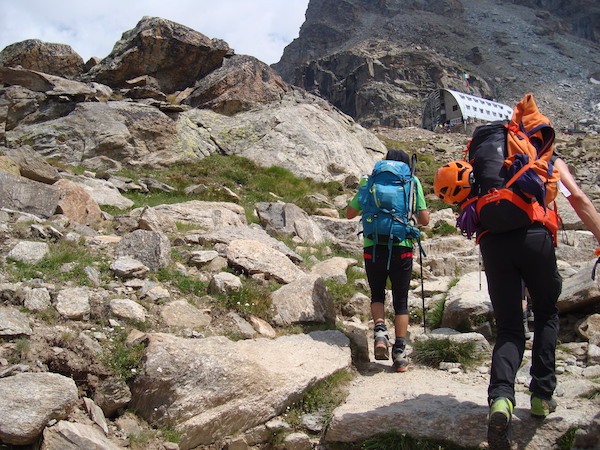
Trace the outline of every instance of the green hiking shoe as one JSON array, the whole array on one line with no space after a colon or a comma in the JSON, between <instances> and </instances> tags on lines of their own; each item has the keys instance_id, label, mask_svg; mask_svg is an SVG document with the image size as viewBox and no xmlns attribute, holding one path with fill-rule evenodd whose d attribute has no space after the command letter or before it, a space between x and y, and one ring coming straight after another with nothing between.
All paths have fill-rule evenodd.
<instances>
[{"instance_id":1,"label":"green hiking shoe","mask_svg":"<svg viewBox=\"0 0 600 450\"><path fill-rule=\"evenodd\" d=\"M556 410L557 402L552 398L548 399L550 400L540 398L532 393L530 401L531 407L530 412L532 416L540 418L544 418Z\"/></svg>"},{"instance_id":2,"label":"green hiking shoe","mask_svg":"<svg viewBox=\"0 0 600 450\"><path fill-rule=\"evenodd\" d=\"M513 408L512 402L508 399L504 397L499 397L494 399L490 407L488 426L488 444L490 450L511 450L511 423Z\"/></svg>"}]
</instances>

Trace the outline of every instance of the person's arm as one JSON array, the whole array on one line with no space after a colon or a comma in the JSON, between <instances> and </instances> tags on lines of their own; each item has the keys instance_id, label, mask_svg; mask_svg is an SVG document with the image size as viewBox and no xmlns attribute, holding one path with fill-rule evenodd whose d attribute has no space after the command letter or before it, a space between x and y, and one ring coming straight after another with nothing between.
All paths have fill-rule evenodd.
<instances>
[{"instance_id":1,"label":"person's arm","mask_svg":"<svg viewBox=\"0 0 600 450\"><path fill-rule=\"evenodd\" d=\"M590 232L591 231L600 244L600 215L587 195L583 192L570 172L565 162L561 159L557 158L554 165L558 170L560 174L560 181L569 192L570 194L567 199L575 211L578 216L583 222Z\"/></svg>"},{"instance_id":2,"label":"person's arm","mask_svg":"<svg viewBox=\"0 0 600 450\"><path fill-rule=\"evenodd\" d=\"M356 192L355 194L348 204L345 213L345 217L348 219L352 219L356 217L362 213L361 207L358 198L359 192ZM368 178L367 176L363 176L359 183L359 189L367 184Z\"/></svg>"},{"instance_id":3,"label":"person's arm","mask_svg":"<svg viewBox=\"0 0 600 450\"><path fill-rule=\"evenodd\" d=\"M426 226L429 224L430 219L430 215L428 210L424 209L422 210L418 210L417 213L417 221L419 225Z\"/></svg>"},{"instance_id":4,"label":"person's arm","mask_svg":"<svg viewBox=\"0 0 600 450\"><path fill-rule=\"evenodd\" d=\"M361 211L352 207L353 206L348 205L346 209L345 216L348 219L352 219L356 217L360 214Z\"/></svg>"},{"instance_id":5,"label":"person's arm","mask_svg":"<svg viewBox=\"0 0 600 450\"><path fill-rule=\"evenodd\" d=\"M415 177L416 193L416 219L418 224L423 226L427 226L430 221L430 215L428 211L422 186L419 179Z\"/></svg>"}]
</instances>

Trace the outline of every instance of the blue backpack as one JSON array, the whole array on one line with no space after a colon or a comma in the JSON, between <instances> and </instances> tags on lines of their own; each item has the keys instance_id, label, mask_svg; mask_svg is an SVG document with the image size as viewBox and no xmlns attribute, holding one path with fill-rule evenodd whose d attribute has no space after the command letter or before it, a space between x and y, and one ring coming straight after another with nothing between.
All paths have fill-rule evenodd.
<instances>
[{"instance_id":1,"label":"blue backpack","mask_svg":"<svg viewBox=\"0 0 600 450\"><path fill-rule=\"evenodd\" d=\"M420 232L412 220L413 206L415 199L415 190L414 173L410 166L404 162L391 160L381 160L376 163L371 174L368 179L367 183L360 187L358 193L358 201L362 210L362 220L364 236L372 240L375 244L387 244L390 251L393 244L409 238L418 239Z\"/></svg>"}]
</instances>

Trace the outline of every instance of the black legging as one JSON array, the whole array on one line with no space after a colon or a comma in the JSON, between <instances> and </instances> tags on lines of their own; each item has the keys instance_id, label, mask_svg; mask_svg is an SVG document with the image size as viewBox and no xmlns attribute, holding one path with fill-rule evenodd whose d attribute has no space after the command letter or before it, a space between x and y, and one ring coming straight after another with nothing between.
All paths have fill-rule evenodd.
<instances>
[{"instance_id":1,"label":"black legging","mask_svg":"<svg viewBox=\"0 0 600 450\"><path fill-rule=\"evenodd\" d=\"M371 303L377 302L384 303L385 297L385 290L388 277L391 283L394 310L396 315L408 314L408 293L410 281L412 275L413 255L413 247L393 246L389 267L387 269L389 251L387 245L378 245L373 253L374 247L364 247L365 268L371 292Z\"/></svg>"},{"instance_id":2,"label":"black legging","mask_svg":"<svg viewBox=\"0 0 600 450\"><path fill-rule=\"evenodd\" d=\"M514 392L514 381L522 360L525 346L525 337L522 319L523 281L529 290L534 316L534 340L532 350L532 359L530 391L540 397L550 399L556 387L555 364L555 351L559 325L558 311L556 305L562 286L562 280L558 271L552 237L546 228L536 224L528 228L500 234L487 233L479 241L488 284L488 290L493 307L497 326L497 339L493 351L491 373L488 395L490 400L499 397L508 397L516 406Z\"/></svg>"}]
</instances>

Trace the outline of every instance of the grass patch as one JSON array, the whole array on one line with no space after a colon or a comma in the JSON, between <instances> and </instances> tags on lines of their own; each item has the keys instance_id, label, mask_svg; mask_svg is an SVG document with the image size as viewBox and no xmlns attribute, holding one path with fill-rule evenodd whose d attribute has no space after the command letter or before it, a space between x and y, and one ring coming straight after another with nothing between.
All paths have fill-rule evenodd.
<instances>
[{"instance_id":1,"label":"grass patch","mask_svg":"<svg viewBox=\"0 0 600 450\"><path fill-rule=\"evenodd\" d=\"M421 324L422 326L423 320L423 311L422 306L417 306L419 307L413 307L409 308L409 320L411 324Z\"/></svg>"},{"instance_id":2,"label":"grass patch","mask_svg":"<svg viewBox=\"0 0 600 450\"><path fill-rule=\"evenodd\" d=\"M475 351L476 347L475 342L466 342L460 343L452 341L449 339L427 339L429 340L418 341L413 344L413 352L410 356L415 362L432 367L437 368L441 362L452 362L459 363L464 367L468 367L473 365L480 360Z\"/></svg>"},{"instance_id":3,"label":"grass patch","mask_svg":"<svg viewBox=\"0 0 600 450\"><path fill-rule=\"evenodd\" d=\"M440 199L432 195L427 198L427 205L429 210L432 211L438 211L446 209L451 208L456 212L460 212L460 210L457 206L452 206L444 202ZM431 187L432 191L433 193L433 187L432 189Z\"/></svg>"},{"instance_id":4,"label":"grass patch","mask_svg":"<svg viewBox=\"0 0 600 450\"><path fill-rule=\"evenodd\" d=\"M443 315L445 304L445 298L436 301L433 305L430 310L427 311L426 319L427 327L431 330L439 328L442 322Z\"/></svg>"},{"instance_id":5,"label":"grass patch","mask_svg":"<svg viewBox=\"0 0 600 450\"><path fill-rule=\"evenodd\" d=\"M383 449L406 450L471 450L471 448L459 446L454 444L441 441L434 441L415 438L405 433L391 432L377 435L362 442L359 447L352 447L362 450L379 450Z\"/></svg>"},{"instance_id":6,"label":"grass patch","mask_svg":"<svg viewBox=\"0 0 600 450\"><path fill-rule=\"evenodd\" d=\"M35 312L36 317L50 325L55 325L59 322L60 318L60 314L58 312L55 308L50 307L42 311Z\"/></svg>"},{"instance_id":7,"label":"grass patch","mask_svg":"<svg viewBox=\"0 0 600 450\"><path fill-rule=\"evenodd\" d=\"M578 429L577 427L572 427L562 436L561 436L557 442L557 450L571 450L575 436Z\"/></svg>"},{"instance_id":8,"label":"grass patch","mask_svg":"<svg viewBox=\"0 0 600 450\"><path fill-rule=\"evenodd\" d=\"M277 282L272 282L265 284L251 278L243 279L241 290L226 294L220 294L216 296L217 304L227 310L233 310L245 315L252 315L267 321L271 320L272 310L271 293L280 286Z\"/></svg>"},{"instance_id":9,"label":"grass patch","mask_svg":"<svg viewBox=\"0 0 600 450\"><path fill-rule=\"evenodd\" d=\"M166 429L162 429L162 434L166 442L179 443L181 436L180 432L179 432L172 428L164 428Z\"/></svg>"},{"instance_id":10,"label":"grass patch","mask_svg":"<svg viewBox=\"0 0 600 450\"><path fill-rule=\"evenodd\" d=\"M302 414L318 413L322 415L324 422L324 429L329 424L332 414L336 407L343 403L347 396L348 390L348 385L353 378L352 373L345 371L339 371L318 383L304 392L302 398L297 402L290 406L284 416L287 422L291 424L295 429L301 429Z\"/></svg>"},{"instance_id":11,"label":"grass patch","mask_svg":"<svg viewBox=\"0 0 600 450\"><path fill-rule=\"evenodd\" d=\"M319 206L312 199L315 193L320 193L329 198L342 192L343 188L339 182L318 183L310 179L299 178L287 169L274 166L265 168L246 158L233 155L229 156L214 154L198 161L175 164L163 169L138 168L122 171L118 174L135 180L142 178L154 178L173 187L173 192L154 191L149 193L132 192L125 195L133 201L136 207L175 203L193 200L216 201L232 201L231 197L223 187L228 188L238 196L249 221L256 220L253 213L256 202L281 200L289 203L293 203L311 213ZM194 185L203 185L201 192L194 194L185 194L185 188Z\"/></svg>"},{"instance_id":12,"label":"grass patch","mask_svg":"<svg viewBox=\"0 0 600 450\"><path fill-rule=\"evenodd\" d=\"M330 298L334 304L337 314L341 313L342 308L349 303L352 298L358 291L355 285L356 280L365 278L366 276L354 270L347 270L347 283L341 283L334 280L325 280L325 284ZM368 293L362 292L366 295Z\"/></svg>"},{"instance_id":13,"label":"grass patch","mask_svg":"<svg viewBox=\"0 0 600 450\"><path fill-rule=\"evenodd\" d=\"M150 443L155 437L155 432L148 430L143 430L139 432L131 434L128 437L129 445L132 450L142 450L147 449Z\"/></svg>"},{"instance_id":14,"label":"grass patch","mask_svg":"<svg viewBox=\"0 0 600 450\"><path fill-rule=\"evenodd\" d=\"M183 294L199 296L205 295L207 292L207 284L201 280L195 279L171 267L159 269L156 273L156 277L157 281L170 284L175 287Z\"/></svg>"},{"instance_id":15,"label":"grass patch","mask_svg":"<svg viewBox=\"0 0 600 450\"><path fill-rule=\"evenodd\" d=\"M433 305L427 312L426 322L429 329L435 329L440 327L442 322L444 309L445 308L446 294L440 300L436 301ZM453 287L460 281L460 277L453 277L448 285L447 292Z\"/></svg>"},{"instance_id":16,"label":"grass patch","mask_svg":"<svg viewBox=\"0 0 600 450\"><path fill-rule=\"evenodd\" d=\"M61 282L72 281L79 285L90 286L91 282L85 272L85 268L89 266L94 266L102 272L108 273L108 262L103 261L99 258L95 257L84 248L76 242L64 240L57 241L59 242L49 244L49 253L39 262L35 264L29 264L19 261L11 261L7 262L6 268L10 278L14 281L19 281L38 278L42 278L46 281L52 282L63 281Z\"/></svg>"},{"instance_id":17,"label":"grass patch","mask_svg":"<svg viewBox=\"0 0 600 450\"><path fill-rule=\"evenodd\" d=\"M126 381L136 376L142 365L142 359L144 355L146 346L144 343L129 345L126 342L127 335L125 330L120 330L111 339L109 345L102 354L101 358L108 367L120 378Z\"/></svg>"},{"instance_id":18,"label":"grass patch","mask_svg":"<svg viewBox=\"0 0 600 450\"><path fill-rule=\"evenodd\" d=\"M26 360L31 350L31 343L30 338L22 337L15 340L14 355L11 359L15 364L21 361Z\"/></svg>"},{"instance_id":19,"label":"grass patch","mask_svg":"<svg viewBox=\"0 0 600 450\"><path fill-rule=\"evenodd\" d=\"M455 227L447 223L446 221L441 220L436 222L436 223L432 228L432 234L439 236L446 236L456 234L458 234L458 229Z\"/></svg>"}]
</instances>

